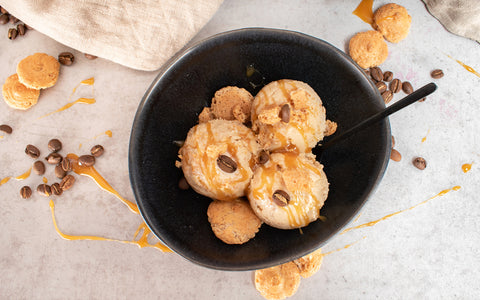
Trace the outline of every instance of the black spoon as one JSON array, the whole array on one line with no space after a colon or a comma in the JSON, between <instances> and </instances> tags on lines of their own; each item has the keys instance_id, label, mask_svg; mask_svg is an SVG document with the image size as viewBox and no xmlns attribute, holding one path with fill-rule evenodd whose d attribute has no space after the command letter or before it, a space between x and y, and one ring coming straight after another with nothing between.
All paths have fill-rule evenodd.
<instances>
[{"instance_id":1,"label":"black spoon","mask_svg":"<svg viewBox=\"0 0 480 300\"><path fill-rule=\"evenodd\" d=\"M437 85L434 83L429 83L403 98L392 105L361 122L347 130L334 137L322 145L318 146L316 150L322 153L326 149L360 131L392 114L421 99L431 94L437 89Z\"/></svg>"}]
</instances>

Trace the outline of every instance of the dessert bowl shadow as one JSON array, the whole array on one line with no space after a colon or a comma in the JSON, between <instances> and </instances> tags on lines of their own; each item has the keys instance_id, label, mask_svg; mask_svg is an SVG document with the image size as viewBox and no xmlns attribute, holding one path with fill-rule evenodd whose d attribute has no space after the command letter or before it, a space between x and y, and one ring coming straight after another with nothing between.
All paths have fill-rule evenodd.
<instances>
[{"instance_id":1,"label":"dessert bowl shadow","mask_svg":"<svg viewBox=\"0 0 480 300\"><path fill-rule=\"evenodd\" d=\"M206 212L211 199L198 194L191 189L182 191L177 184L183 176L181 169L174 167L179 148L176 142L185 140L189 128L197 124L199 114L205 106L209 106L215 91L226 86L244 87L254 95L267 83L281 79L294 79L308 83L320 96L326 109L327 118L338 123L338 134L386 107L377 89L360 68L346 54L324 41L298 32L260 28L247 28L219 34L200 42L177 55L165 65L146 93L137 110L130 137L129 160L130 180L139 209L148 226L163 243L175 252L193 262L206 267L223 270L250 270L264 268L287 262L307 254L322 246L345 226L356 215L380 182L387 166L390 154L391 138L389 120L385 119L363 131L325 150L317 159L322 163L330 185L329 196L319 214L325 217L299 230L279 230L264 224L253 239L242 245L229 245L216 238L211 229ZM318 154L315 148L311 152Z\"/></svg>"}]
</instances>

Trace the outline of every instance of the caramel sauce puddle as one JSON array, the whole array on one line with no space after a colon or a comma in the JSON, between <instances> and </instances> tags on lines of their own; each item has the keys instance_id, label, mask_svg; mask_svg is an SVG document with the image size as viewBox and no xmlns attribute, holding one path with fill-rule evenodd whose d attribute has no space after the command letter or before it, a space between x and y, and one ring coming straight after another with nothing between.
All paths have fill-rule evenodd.
<instances>
[{"instance_id":1,"label":"caramel sauce puddle","mask_svg":"<svg viewBox=\"0 0 480 300\"><path fill-rule=\"evenodd\" d=\"M367 23L371 25L373 24L373 0L362 0L355 10L351 13L357 16L362 20Z\"/></svg>"},{"instance_id":2,"label":"caramel sauce puddle","mask_svg":"<svg viewBox=\"0 0 480 300\"><path fill-rule=\"evenodd\" d=\"M465 173L469 172L471 169L473 163L465 163L467 164L463 164L462 167L462 171Z\"/></svg>"}]
</instances>

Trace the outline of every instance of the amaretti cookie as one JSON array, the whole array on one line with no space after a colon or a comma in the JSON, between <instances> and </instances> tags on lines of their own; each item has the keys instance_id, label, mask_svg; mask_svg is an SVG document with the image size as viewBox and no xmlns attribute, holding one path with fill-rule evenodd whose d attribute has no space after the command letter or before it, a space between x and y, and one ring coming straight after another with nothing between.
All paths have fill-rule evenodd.
<instances>
[{"instance_id":1,"label":"amaretti cookie","mask_svg":"<svg viewBox=\"0 0 480 300\"><path fill-rule=\"evenodd\" d=\"M382 6L374 13L373 20L373 27L377 30L384 36L386 40L393 43L397 43L404 39L408 35L411 24L411 17L408 13L405 7L399 5L394 3L390 3Z\"/></svg>"},{"instance_id":2,"label":"amaretti cookie","mask_svg":"<svg viewBox=\"0 0 480 300\"><path fill-rule=\"evenodd\" d=\"M365 69L377 66L381 64L385 61L388 56L388 47L381 33L372 29L371 31L362 32L358 33L350 39L349 46L349 54L354 61L361 67Z\"/></svg>"}]
</instances>

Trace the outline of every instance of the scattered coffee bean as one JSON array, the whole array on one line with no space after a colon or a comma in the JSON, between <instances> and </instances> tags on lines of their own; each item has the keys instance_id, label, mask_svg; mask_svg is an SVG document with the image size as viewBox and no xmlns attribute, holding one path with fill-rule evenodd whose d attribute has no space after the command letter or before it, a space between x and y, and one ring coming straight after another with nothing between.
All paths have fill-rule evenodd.
<instances>
[{"instance_id":1,"label":"scattered coffee bean","mask_svg":"<svg viewBox=\"0 0 480 300\"><path fill-rule=\"evenodd\" d=\"M393 73L390 71L386 71L383 75L383 80L387 82L389 82L393 80Z\"/></svg>"},{"instance_id":2,"label":"scattered coffee bean","mask_svg":"<svg viewBox=\"0 0 480 300\"><path fill-rule=\"evenodd\" d=\"M78 160L79 165L86 166L93 166L95 163L95 157L91 155L83 155L79 157Z\"/></svg>"},{"instance_id":3,"label":"scattered coffee bean","mask_svg":"<svg viewBox=\"0 0 480 300\"><path fill-rule=\"evenodd\" d=\"M439 69L436 69L431 72L431 77L435 79L438 79L443 77L444 75L443 70Z\"/></svg>"},{"instance_id":4,"label":"scattered coffee bean","mask_svg":"<svg viewBox=\"0 0 480 300\"><path fill-rule=\"evenodd\" d=\"M279 205L277 206L283 206L281 207L288 205L288 204L290 201L290 197L288 193L282 190L276 190L272 196L272 198L275 204Z\"/></svg>"},{"instance_id":5,"label":"scattered coffee bean","mask_svg":"<svg viewBox=\"0 0 480 300\"><path fill-rule=\"evenodd\" d=\"M50 185L44 184L40 184L39 186L38 184L37 191L38 193L44 196L50 196L52 194Z\"/></svg>"},{"instance_id":6,"label":"scattered coffee bean","mask_svg":"<svg viewBox=\"0 0 480 300\"><path fill-rule=\"evenodd\" d=\"M27 24L24 24L27 30L33 30L35 29Z\"/></svg>"},{"instance_id":7,"label":"scattered coffee bean","mask_svg":"<svg viewBox=\"0 0 480 300\"><path fill-rule=\"evenodd\" d=\"M9 20L9 16L6 14L2 14L0 17L0 24L2 25L7 24Z\"/></svg>"},{"instance_id":8,"label":"scattered coffee bean","mask_svg":"<svg viewBox=\"0 0 480 300\"><path fill-rule=\"evenodd\" d=\"M70 161L66 156L61 162L60 164L62 168L65 172L68 172L72 170L72 166Z\"/></svg>"},{"instance_id":9,"label":"scattered coffee bean","mask_svg":"<svg viewBox=\"0 0 480 300\"><path fill-rule=\"evenodd\" d=\"M71 175L66 175L62 180L60 183L60 187L63 191L67 190L71 188L75 182L75 178Z\"/></svg>"},{"instance_id":10,"label":"scattered coffee bean","mask_svg":"<svg viewBox=\"0 0 480 300\"><path fill-rule=\"evenodd\" d=\"M236 171L237 169L237 164L234 160L229 157L225 155L220 155L217 159L217 164L219 168L225 172L230 173L232 173Z\"/></svg>"},{"instance_id":11,"label":"scattered coffee bean","mask_svg":"<svg viewBox=\"0 0 480 300\"><path fill-rule=\"evenodd\" d=\"M401 156L400 152L399 152L395 149L391 149L391 153L390 158L391 159L394 161L398 162L401 161L402 156Z\"/></svg>"},{"instance_id":12,"label":"scattered coffee bean","mask_svg":"<svg viewBox=\"0 0 480 300\"><path fill-rule=\"evenodd\" d=\"M9 22L12 24L16 24L19 20L19 19L11 15L10 14L10 18Z\"/></svg>"},{"instance_id":13,"label":"scattered coffee bean","mask_svg":"<svg viewBox=\"0 0 480 300\"><path fill-rule=\"evenodd\" d=\"M179 180L178 185L181 190L188 190L190 187L186 179L184 178L186 177L183 177Z\"/></svg>"},{"instance_id":14,"label":"scattered coffee bean","mask_svg":"<svg viewBox=\"0 0 480 300\"><path fill-rule=\"evenodd\" d=\"M38 148L30 144L26 146L25 153L31 157L35 159L39 157L40 156L40 152Z\"/></svg>"},{"instance_id":15,"label":"scattered coffee bean","mask_svg":"<svg viewBox=\"0 0 480 300\"><path fill-rule=\"evenodd\" d=\"M17 25L17 31L20 36L24 36L26 31L26 28L24 24L21 24Z\"/></svg>"},{"instance_id":16,"label":"scattered coffee bean","mask_svg":"<svg viewBox=\"0 0 480 300\"><path fill-rule=\"evenodd\" d=\"M288 123L290 120L290 106L288 104L284 104L281 108L279 116L283 122Z\"/></svg>"},{"instance_id":17,"label":"scattered coffee bean","mask_svg":"<svg viewBox=\"0 0 480 300\"><path fill-rule=\"evenodd\" d=\"M92 147L90 151L91 153L91 155L95 156L93 157L98 157L102 155L104 153L104 149L103 146L99 145L96 145Z\"/></svg>"},{"instance_id":18,"label":"scattered coffee bean","mask_svg":"<svg viewBox=\"0 0 480 300\"><path fill-rule=\"evenodd\" d=\"M87 59L93 60L97 58L98 57L90 54L84 53L86 54L84 54Z\"/></svg>"},{"instance_id":19,"label":"scattered coffee bean","mask_svg":"<svg viewBox=\"0 0 480 300\"><path fill-rule=\"evenodd\" d=\"M51 190L53 194L58 196L62 194L63 192L63 190L61 188L59 183L55 183L51 185Z\"/></svg>"},{"instance_id":20,"label":"scattered coffee bean","mask_svg":"<svg viewBox=\"0 0 480 300\"><path fill-rule=\"evenodd\" d=\"M51 139L48 143L48 147L51 152L57 152L61 150L62 148L62 144L60 140L56 139Z\"/></svg>"},{"instance_id":21,"label":"scattered coffee bean","mask_svg":"<svg viewBox=\"0 0 480 300\"><path fill-rule=\"evenodd\" d=\"M421 157L415 157L412 162L414 166L421 170L424 170L426 168L427 164L425 159Z\"/></svg>"},{"instance_id":22,"label":"scattered coffee bean","mask_svg":"<svg viewBox=\"0 0 480 300\"><path fill-rule=\"evenodd\" d=\"M2 124L4 125L0 125L0 131L2 131L8 134L11 134L13 130L12 129L9 125L8 125Z\"/></svg>"},{"instance_id":23,"label":"scattered coffee bean","mask_svg":"<svg viewBox=\"0 0 480 300\"><path fill-rule=\"evenodd\" d=\"M421 98L423 99L418 100L418 102L423 102L428 98L426 97Z\"/></svg>"},{"instance_id":24,"label":"scattered coffee bean","mask_svg":"<svg viewBox=\"0 0 480 300\"><path fill-rule=\"evenodd\" d=\"M62 161L63 157L59 154L55 152L52 152L45 158L49 164L58 164Z\"/></svg>"},{"instance_id":25,"label":"scattered coffee bean","mask_svg":"<svg viewBox=\"0 0 480 300\"><path fill-rule=\"evenodd\" d=\"M367 76L371 76L370 71L371 70L365 69L363 70Z\"/></svg>"},{"instance_id":26,"label":"scattered coffee bean","mask_svg":"<svg viewBox=\"0 0 480 300\"><path fill-rule=\"evenodd\" d=\"M68 52L63 52L58 55L58 61L61 63L59 64L70 66L68 65L72 65L74 62L74 56L72 53Z\"/></svg>"},{"instance_id":27,"label":"scattered coffee bean","mask_svg":"<svg viewBox=\"0 0 480 300\"><path fill-rule=\"evenodd\" d=\"M262 164L262 165L268 162L269 161L269 157L268 153L264 150L262 150L259 155L258 158L258 164Z\"/></svg>"},{"instance_id":28,"label":"scattered coffee bean","mask_svg":"<svg viewBox=\"0 0 480 300\"><path fill-rule=\"evenodd\" d=\"M7 10L5 8L1 7L0 6L0 11L3 15L4 14L8 15L9 14Z\"/></svg>"},{"instance_id":29,"label":"scattered coffee bean","mask_svg":"<svg viewBox=\"0 0 480 300\"><path fill-rule=\"evenodd\" d=\"M387 90L387 86L384 82L380 81L375 84L377 88L381 94Z\"/></svg>"},{"instance_id":30,"label":"scattered coffee bean","mask_svg":"<svg viewBox=\"0 0 480 300\"><path fill-rule=\"evenodd\" d=\"M383 80L383 74L382 70L378 67L372 67L374 68L370 68L370 73L372 78L376 80L378 82Z\"/></svg>"},{"instance_id":31,"label":"scattered coffee bean","mask_svg":"<svg viewBox=\"0 0 480 300\"><path fill-rule=\"evenodd\" d=\"M402 90L407 94L411 94L413 91L413 87L410 82L406 81L402 83Z\"/></svg>"},{"instance_id":32,"label":"scattered coffee bean","mask_svg":"<svg viewBox=\"0 0 480 300\"><path fill-rule=\"evenodd\" d=\"M20 190L20 195L23 199L27 199L31 197L32 193L32 191L30 187L28 186L23 186Z\"/></svg>"},{"instance_id":33,"label":"scattered coffee bean","mask_svg":"<svg viewBox=\"0 0 480 300\"><path fill-rule=\"evenodd\" d=\"M387 104L392 100L393 96L393 95L392 91L388 90L387 90L385 91L381 94L381 95L385 103L386 104Z\"/></svg>"},{"instance_id":34,"label":"scattered coffee bean","mask_svg":"<svg viewBox=\"0 0 480 300\"><path fill-rule=\"evenodd\" d=\"M395 139L393 135L391 136L392 144L391 148L394 148L395 146Z\"/></svg>"},{"instance_id":35,"label":"scattered coffee bean","mask_svg":"<svg viewBox=\"0 0 480 300\"><path fill-rule=\"evenodd\" d=\"M45 164L41 161L35 161L32 168L33 168L33 171L38 175L43 175L45 173L46 167L45 169Z\"/></svg>"},{"instance_id":36,"label":"scattered coffee bean","mask_svg":"<svg viewBox=\"0 0 480 300\"><path fill-rule=\"evenodd\" d=\"M54 173L55 171L55 176L60 179L62 179L66 176L67 172L64 170L63 169L61 163L59 164L55 167Z\"/></svg>"},{"instance_id":37,"label":"scattered coffee bean","mask_svg":"<svg viewBox=\"0 0 480 300\"><path fill-rule=\"evenodd\" d=\"M17 30L14 28L10 28L8 32L8 37L10 40L14 40L17 36Z\"/></svg>"},{"instance_id":38,"label":"scattered coffee bean","mask_svg":"<svg viewBox=\"0 0 480 300\"><path fill-rule=\"evenodd\" d=\"M402 84L400 80L396 78L395 79L394 78L390 84L390 90L394 93L398 93L402 88Z\"/></svg>"}]
</instances>

